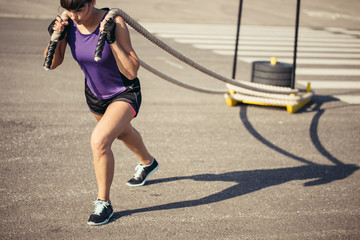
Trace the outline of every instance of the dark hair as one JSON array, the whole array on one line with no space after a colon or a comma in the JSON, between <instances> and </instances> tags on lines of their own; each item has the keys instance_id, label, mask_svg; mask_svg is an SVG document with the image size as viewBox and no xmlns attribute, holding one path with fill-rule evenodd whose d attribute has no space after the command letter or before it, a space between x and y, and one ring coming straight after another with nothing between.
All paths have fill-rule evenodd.
<instances>
[{"instance_id":1,"label":"dark hair","mask_svg":"<svg viewBox=\"0 0 360 240\"><path fill-rule=\"evenodd\" d=\"M90 3L93 1L91 0L60 0L61 6L63 8L69 10L76 10L81 8L85 6L86 3Z\"/></svg>"}]
</instances>

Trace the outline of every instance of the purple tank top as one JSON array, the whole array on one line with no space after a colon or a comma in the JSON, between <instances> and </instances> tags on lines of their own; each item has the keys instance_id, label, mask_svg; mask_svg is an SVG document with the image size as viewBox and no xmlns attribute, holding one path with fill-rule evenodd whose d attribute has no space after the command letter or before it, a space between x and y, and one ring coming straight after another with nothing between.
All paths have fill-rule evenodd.
<instances>
[{"instance_id":1,"label":"purple tank top","mask_svg":"<svg viewBox=\"0 0 360 240\"><path fill-rule=\"evenodd\" d=\"M94 59L94 55L97 42L99 38L100 31L99 30L100 24L92 34L81 34L76 25L71 19L69 22L69 28L67 40L74 58L78 63L85 75L86 83L95 96L101 99L109 99L126 90L123 80L122 75L118 69L116 62L110 47L106 42L105 44L101 60L97 63Z\"/></svg>"}]
</instances>

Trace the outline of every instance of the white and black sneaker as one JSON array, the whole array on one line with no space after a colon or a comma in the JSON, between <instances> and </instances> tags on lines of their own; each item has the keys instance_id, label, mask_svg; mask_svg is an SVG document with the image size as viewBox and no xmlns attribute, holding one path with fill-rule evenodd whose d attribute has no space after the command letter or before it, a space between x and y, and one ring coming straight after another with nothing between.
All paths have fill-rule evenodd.
<instances>
[{"instance_id":1,"label":"white and black sneaker","mask_svg":"<svg viewBox=\"0 0 360 240\"><path fill-rule=\"evenodd\" d=\"M113 209L111 203L107 201L103 201L98 199L99 200L94 201L95 208L88 221L88 224L94 226L102 225L108 223L110 219L113 215Z\"/></svg>"},{"instance_id":2,"label":"white and black sneaker","mask_svg":"<svg viewBox=\"0 0 360 240\"><path fill-rule=\"evenodd\" d=\"M141 163L136 166L135 171L136 171L132 179L130 179L127 183L128 186L142 186L145 184L147 177L153 173L157 170L159 166L158 162L154 159L153 158L153 162L149 165L142 165Z\"/></svg>"}]
</instances>

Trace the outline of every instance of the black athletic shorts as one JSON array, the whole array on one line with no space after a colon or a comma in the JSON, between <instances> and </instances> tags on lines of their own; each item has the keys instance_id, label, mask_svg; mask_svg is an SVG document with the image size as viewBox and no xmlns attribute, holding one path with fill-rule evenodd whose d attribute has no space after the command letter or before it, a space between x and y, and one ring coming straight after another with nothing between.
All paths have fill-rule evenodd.
<instances>
[{"instance_id":1,"label":"black athletic shorts","mask_svg":"<svg viewBox=\"0 0 360 240\"><path fill-rule=\"evenodd\" d=\"M134 117L136 117L139 111L142 99L141 95L141 91L139 79L135 78L134 80L126 80L124 81L126 89L125 91L109 99L101 99L95 96L87 85L85 79L85 94L87 103L89 107L90 111L98 115L103 115L110 104L116 101L122 101L128 103L132 108L134 113Z\"/></svg>"}]
</instances>

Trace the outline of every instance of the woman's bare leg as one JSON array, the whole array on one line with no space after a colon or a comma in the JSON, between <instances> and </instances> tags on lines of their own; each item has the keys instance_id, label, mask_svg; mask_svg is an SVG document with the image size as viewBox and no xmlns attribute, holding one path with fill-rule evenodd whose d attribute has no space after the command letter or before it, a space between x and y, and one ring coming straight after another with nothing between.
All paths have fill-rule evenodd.
<instances>
[{"instance_id":1,"label":"woman's bare leg","mask_svg":"<svg viewBox=\"0 0 360 240\"><path fill-rule=\"evenodd\" d=\"M111 149L111 145L116 138L123 141L126 146L132 151L133 151L139 160L143 165L147 165L151 163L153 158L147 150L139 133L130 123L133 118L133 111L129 105L124 102L118 101L110 104L103 116L93 114L98 121L98 122L91 136L91 145L93 153L95 173L98 185L98 199L109 201L110 197L110 189L114 173L114 165L115 165L113 153Z\"/></svg>"},{"instance_id":2,"label":"woman's bare leg","mask_svg":"<svg viewBox=\"0 0 360 240\"><path fill-rule=\"evenodd\" d=\"M110 104L103 116L98 118L98 122L91 136L91 146L93 154L95 174L96 176L98 187L98 199L108 201L110 198L110 189L114 173L114 156L111 147L114 140L126 129L133 117L132 109L129 107L127 103L121 102L115 102Z\"/></svg>"},{"instance_id":3,"label":"woman's bare leg","mask_svg":"<svg viewBox=\"0 0 360 240\"><path fill-rule=\"evenodd\" d=\"M126 128L121 135L119 135L117 139L121 140L137 157L139 160L143 165L148 165L152 163L153 158L149 152L148 151L144 144L141 136L139 132L130 124Z\"/></svg>"}]
</instances>

